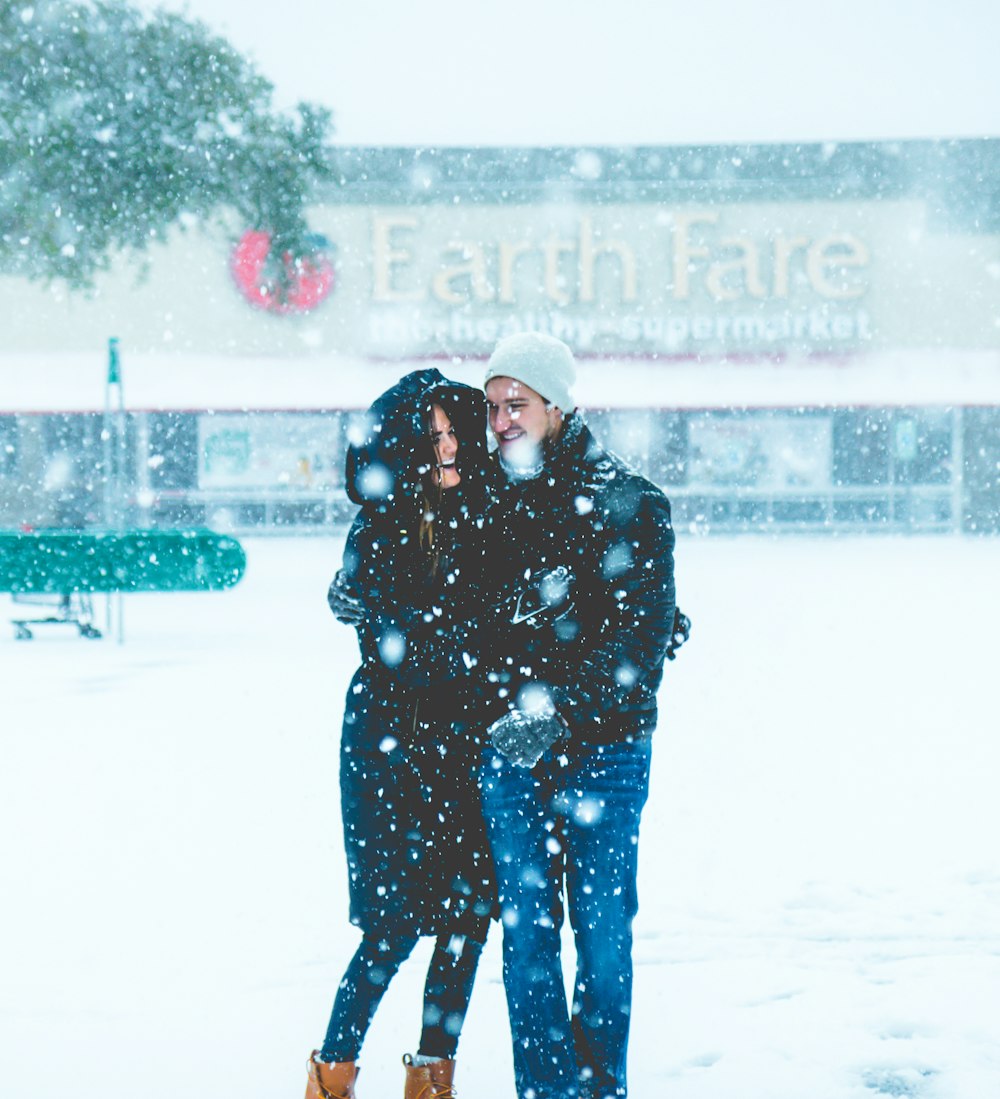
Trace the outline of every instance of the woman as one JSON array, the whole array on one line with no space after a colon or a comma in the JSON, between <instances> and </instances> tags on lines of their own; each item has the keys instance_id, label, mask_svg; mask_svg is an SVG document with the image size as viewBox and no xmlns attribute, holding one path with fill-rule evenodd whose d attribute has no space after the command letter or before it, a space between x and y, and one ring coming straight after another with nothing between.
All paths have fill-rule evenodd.
<instances>
[{"instance_id":1,"label":"woman","mask_svg":"<svg viewBox=\"0 0 1000 1099\"><path fill-rule=\"evenodd\" d=\"M474 776L478 745L463 725L463 622L475 615L482 567L482 519L488 498L484 398L480 391L447 380L435 369L409 373L370 407L365 438L349 445L346 474L348 495L362 507L347 538L343 570L365 605L366 620L357 626L362 660L348 691L341 746L341 799L350 888L350 920L362 930L362 941L340 984L323 1047L311 1056L306 1099L353 1099L361 1045L384 991L422 934L437 937L425 985L423 1023L417 1057L406 1056L406 1099L442 1099L453 1096L455 1054L482 947L496 906L495 885Z\"/></svg>"}]
</instances>

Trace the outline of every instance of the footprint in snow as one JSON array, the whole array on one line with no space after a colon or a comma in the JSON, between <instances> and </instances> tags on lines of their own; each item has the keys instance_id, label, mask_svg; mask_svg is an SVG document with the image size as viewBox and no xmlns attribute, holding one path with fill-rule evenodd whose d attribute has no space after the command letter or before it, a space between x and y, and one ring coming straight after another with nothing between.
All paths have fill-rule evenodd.
<instances>
[{"instance_id":1,"label":"footprint in snow","mask_svg":"<svg viewBox=\"0 0 1000 1099\"><path fill-rule=\"evenodd\" d=\"M929 1080L936 1074L935 1070L909 1067L892 1069L868 1069L862 1075L864 1086L877 1094L903 1098L920 1096Z\"/></svg>"}]
</instances>

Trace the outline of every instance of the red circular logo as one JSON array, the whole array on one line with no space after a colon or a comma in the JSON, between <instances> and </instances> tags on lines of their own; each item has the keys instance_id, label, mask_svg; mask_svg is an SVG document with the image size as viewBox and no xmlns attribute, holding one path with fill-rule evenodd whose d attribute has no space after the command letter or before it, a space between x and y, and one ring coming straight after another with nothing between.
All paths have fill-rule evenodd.
<instances>
[{"instance_id":1,"label":"red circular logo","mask_svg":"<svg viewBox=\"0 0 1000 1099\"><path fill-rule=\"evenodd\" d=\"M287 252L279 257L272 253L270 233L260 230L246 231L234 248L230 262L231 273L241 293L253 306L278 314L307 312L315 308L329 295L334 285L334 269L327 255L330 245L326 238L319 235L310 236L310 244L316 246L308 255L296 257Z\"/></svg>"}]
</instances>

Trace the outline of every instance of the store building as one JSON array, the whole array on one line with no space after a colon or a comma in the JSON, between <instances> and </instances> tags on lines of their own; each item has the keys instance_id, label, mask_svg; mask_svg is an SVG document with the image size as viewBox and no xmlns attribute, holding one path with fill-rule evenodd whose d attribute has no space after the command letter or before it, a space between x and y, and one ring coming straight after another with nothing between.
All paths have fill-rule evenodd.
<instances>
[{"instance_id":1,"label":"store building","mask_svg":"<svg viewBox=\"0 0 1000 1099\"><path fill-rule=\"evenodd\" d=\"M1000 531L1000 139L970 141L740 147L519 150L335 149L340 178L309 210L321 252L281 281L266 238L237 226L179 231L151 250L146 278L123 260L87 296L0 278L4 315L0 360L0 525L99 525L107 520L104 387L108 338L119 339L127 420L127 520L149 525L207 524L241 530L319 532L350 514L340 480L350 417L405 371L430 362L452 376L476 383L496 338L520 328L548 331L572 345L580 364L579 398L598 434L670 493L678 524L703 531Z\"/></svg>"}]
</instances>

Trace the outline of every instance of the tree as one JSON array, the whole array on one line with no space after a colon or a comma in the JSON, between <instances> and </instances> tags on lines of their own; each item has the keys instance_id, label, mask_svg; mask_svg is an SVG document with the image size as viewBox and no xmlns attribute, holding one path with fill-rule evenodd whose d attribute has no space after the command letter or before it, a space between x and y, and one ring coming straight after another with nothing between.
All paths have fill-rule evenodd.
<instances>
[{"instance_id":1,"label":"tree","mask_svg":"<svg viewBox=\"0 0 1000 1099\"><path fill-rule=\"evenodd\" d=\"M202 23L161 11L148 17L119 0L0 0L0 272L38 279L63 278L76 287L87 286L120 250L142 253L150 243L161 240L170 226L213 221L234 209L246 227L270 233L274 254L307 255L310 247L303 209L313 182L331 174L324 150L332 122L329 110L303 103L290 113L272 109L273 86L231 46Z\"/></svg>"}]
</instances>

